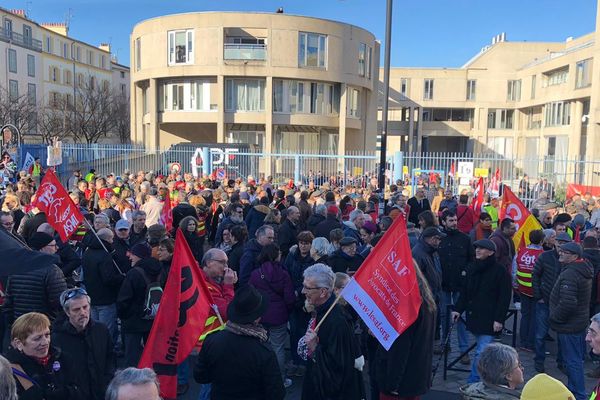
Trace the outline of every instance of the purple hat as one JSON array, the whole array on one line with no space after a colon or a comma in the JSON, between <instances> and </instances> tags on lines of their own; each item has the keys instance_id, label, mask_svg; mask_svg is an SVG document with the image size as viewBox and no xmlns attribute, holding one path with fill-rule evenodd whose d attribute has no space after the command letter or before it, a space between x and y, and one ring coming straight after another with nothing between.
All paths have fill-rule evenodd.
<instances>
[{"instance_id":1,"label":"purple hat","mask_svg":"<svg viewBox=\"0 0 600 400\"><path fill-rule=\"evenodd\" d=\"M366 221L362 227L364 229L368 232L372 234L373 234L377 232L377 228L375 224L374 223L370 221Z\"/></svg>"}]
</instances>

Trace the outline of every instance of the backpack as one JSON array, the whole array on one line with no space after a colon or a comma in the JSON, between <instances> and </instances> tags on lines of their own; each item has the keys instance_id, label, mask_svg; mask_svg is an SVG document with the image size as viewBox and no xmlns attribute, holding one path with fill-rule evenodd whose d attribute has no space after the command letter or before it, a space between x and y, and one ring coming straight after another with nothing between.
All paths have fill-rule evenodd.
<instances>
[{"instance_id":1,"label":"backpack","mask_svg":"<svg viewBox=\"0 0 600 400\"><path fill-rule=\"evenodd\" d=\"M139 267L136 267L142 275L145 281L146 285L145 296L143 306L144 307L143 312L142 319L149 320L154 320L158 312L159 307L160 303L163 293L163 289L160 282L160 273L154 279L150 279L143 268Z\"/></svg>"}]
</instances>

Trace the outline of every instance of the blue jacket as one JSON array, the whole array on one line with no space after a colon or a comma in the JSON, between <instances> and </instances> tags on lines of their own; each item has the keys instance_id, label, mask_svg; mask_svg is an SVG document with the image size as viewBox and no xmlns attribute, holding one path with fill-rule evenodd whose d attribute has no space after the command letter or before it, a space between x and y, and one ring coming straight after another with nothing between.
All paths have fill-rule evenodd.
<instances>
[{"instance_id":1,"label":"blue jacket","mask_svg":"<svg viewBox=\"0 0 600 400\"><path fill-rule=\"evenodd\" d=\"M239 280L238 284L240 288L241 287L247 284L250 278L252 271L258 267L257 260L259 255L262 250L262 246L258 243L256 239L251 239L245 244L244 249L242 256L240 260L240 267Z\"/></svg>"}]
</instances>

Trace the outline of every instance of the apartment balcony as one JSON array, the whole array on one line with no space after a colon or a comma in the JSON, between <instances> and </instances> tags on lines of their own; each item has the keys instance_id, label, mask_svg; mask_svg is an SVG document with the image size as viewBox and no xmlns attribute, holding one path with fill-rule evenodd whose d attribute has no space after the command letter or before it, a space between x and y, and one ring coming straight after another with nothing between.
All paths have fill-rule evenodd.
<instances>
[{"instance_id":1,"label":"apartment balcony","mask_svg":"<svg viewBox=\"0 0 600 400\"><path fill-rule=\"evenodd\" d=\"M12 31L0 30L0 40L17 45L21 47L40 52L42 51L42 41L28 37L25 37L21 34Z\"/></svg>"},{"instance_id":2,"label":"apartment balcony","mask_svg":"<svg viewBox=\"0 0 600 400\"><path fill-rule=\"evenodd\" d=\"M267 44L239 44L225 43L224 46L224 60L252 60L265 61L267 58Z\"/></svg>"},{"instance_id":3,"label":"apartment balcony","mask_svg":"<svg viewBox=\"0 0 600 400\"><path fill-rule=\"evenodd\" d=\"M473 124L469 121L423 121L423 134L427 136L469 136Z\"/></svg>"}]
</instances>

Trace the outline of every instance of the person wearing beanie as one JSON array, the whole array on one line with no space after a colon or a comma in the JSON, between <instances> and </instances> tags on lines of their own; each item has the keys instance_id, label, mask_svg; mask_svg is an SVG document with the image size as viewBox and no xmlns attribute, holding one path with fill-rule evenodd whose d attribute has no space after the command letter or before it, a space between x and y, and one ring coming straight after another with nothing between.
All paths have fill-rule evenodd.
<instances>
[{"instance_id":1,"label":"person wearing beanie","mask_svg":"<svg viewBox=\"0 0 600 400\"><path fill-rule=\"evenodd\" d=\"M58 247L56 242L52 236L46 233L42 232L36 232L29 238L29 245L32 249L48 254L52 255L56 253Z\"/></svg>"},{"instance_id":2,"label":"person wearing beanie","mask_svg":"<svg viewBox=\"0 0 600 400\"><path fill-rule=\"evenodd\" d=\"M122 284L117 297L117 313L122 322L122 329L125 348L125 367L136 366L141 356L143 349L141 342L146 341L154 319L144 318L145 300L148 293L148 287L155 282L163 282L160 276L162 268L160 262L151 256L151 248L145 243L138 243L133 245L129 251L129 257L132 263L132 269L128 271Z\"/></svg>"},{"instance_id":3,"label":"person wearing beanie","mask_svg":"<svg viewBox=\"0 0 600 400\"><path fill-rule=\"evenodd\" d=\"M557 334L560 350L568 378L568 387L577 400L586 400L586 394L583 361L585 357L583 344L586 336L586 330L588 323L591 293L592 289L593 267L587 260L583 259L583 249L578 243L569 242L562 245L559 250L559 261L562 268L550 295L549 320L550 326Z\"/></svg>"},{"instance_id":4,"label":"person wearing beanie","mask_svg":"<svg viewBox=\"0 0 600 400\"><path fill-rule=\"evenodd\" d=\"M575 396L567 388L562 382L544 373L540 373L528 381L524 387L521 394L521 400L575 400Z\"/></svg>"}]
</instances>

